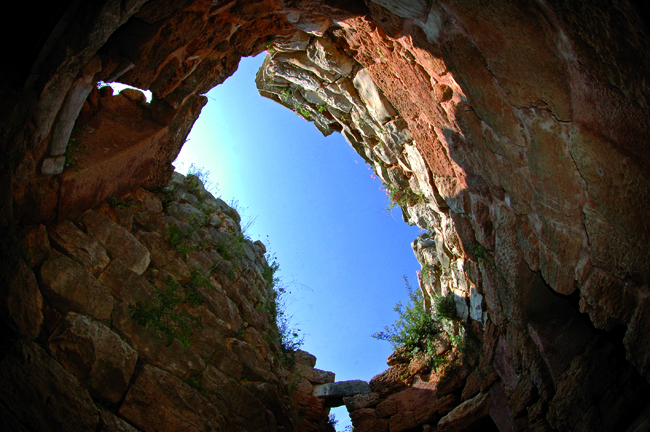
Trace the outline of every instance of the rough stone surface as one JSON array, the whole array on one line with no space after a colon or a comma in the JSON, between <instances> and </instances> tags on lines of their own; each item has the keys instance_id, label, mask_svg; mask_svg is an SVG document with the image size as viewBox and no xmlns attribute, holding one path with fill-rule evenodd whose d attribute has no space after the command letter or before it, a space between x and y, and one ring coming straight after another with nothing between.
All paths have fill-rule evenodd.
<instances>
[{"instance_id":1,"label":"rough stone surface","mask_svg":"<svg viewBox=\"0 0 650 432\"><path fill-rule=\"evenodd\" d=\"M5 17L5 27L22 29L12 37L6 58L19 59L2 67L0 124L3 159L0 217L26 226L74 218L111 196L122 197L143 185L152 190L166 185L173 172L171 165L207 98L200 96L235 72L240 57L276 50L258 76L261 93L310 118L324 135L338 130L387 185L395 188L405 220L426 230L412 245L424 272L419 284L430 307L436 295L453 295L458 313L482 344L480 359L468 354L454 378L429 374L419 360L396 365L373 382L382 398L424 388L440 391L450 410L463 386L490 393L494 423L505 430L593 430L614 424L624 430L635 416L616 407L632 405L637 390L598 389L601 354L607 356L611 376L625 377L630 364L648 379L647 296L650 268L647 253L650 231L646 216L650 203L648 175L650 45L647 31L648 9L642 2L621 1L598 4L592 2L440 1L293 2L129 1L103 0L95 2L43 5L35 15L27 3ZM255 311L265 295L242 258L221 262L213 278L236 308L242 320L262 334L272 325L268 314ZM579 309L618 346L621 328L625 328L624 349L589 350L592 342L574 321L568 328L578 344L562 338L562 327L538 319L551 313L556 300L575 312ZM88 306L90 295L69 289L65 302L43 277L45 330L51 331L68 306ZM420 424L414 411L400 411L387 418L367 410L357 416L377 428L431 427L433 422ZM167 216L138 213L133 228L166 237ZM96 89L95 82L117 80L153 92L152 104L146 104L137 90L114 96L109 88ZM204 250L170 271L186 284L191 267L220 259ZM269 352L250 331L224 328L230 337L246 333L248 346L266 363ZM67 166L61 174L42 175L43 162L68 150ZM239 220L212 214L212 229L237 231ZM40 274L53 262L42 253L29 264ZM483 384L467 387L466 378L477 363ZM75 273L95 292L92 274ZM219 342L214 334L196 346L206 356L208 339ZM128 232L129 220L107 211ZM356 76L366 76L363 91L354 86ZM241 428L247 423L234 413L229 418ZM192 248L205 239L194 231ZM193 315L216 309L187 308ZM311 400L314 413L323 407Z\"/></svg>"},{"instance_id":2,"label":"rough stone surface","mask_svg":"<svg viewBox=\"0 0 650 432\"><path fill-rule=\"evenodd\" d=\"M40 272L43 283L43 293L54 306L64 313L71 312L83 313L102 321L110 320L114 301L108 289L94 278L86 268L56 251L53 250L49 258L43 265Z\"/></svg>"},{"instance_id":3,"label":"rough stone surface","mask_svg":"<svg viewBox=\"0 0 650 432\"><path fill-rule=\"evenodd\" d=\"M103 246L113 258L119 258L125 265L138 274L142 274L148 267L150 260L150 255L148 250L141 244L128 232L105 216L97 212L91 211L83 215L82 221L86 228L87 232Z\"/></svg>"},{"instance_id":4,"label":"rough stone surface","mask_svg":"<svg viewBox=\"0 0 650 432\"><path fill-rule=\"evenodd\" d=\"M342 397L365 393L370 393L370 387L367 382L360 380L352 380L348 381L343 381L319 385L314 388L314 395L318 397Z\"/></svg>"},{"instance_id":5,"label":"rough stone surface","mask_svg":"<svg viewBox=\"0 0 650 432\"><path fill-rule=\"evenodd\" d=\"M51 249L50 243L49 242L47 228L42 225L30 226L24 230L24 245L27 251L28 257L28 263L30 267L34 268L41 265L48 257Z\"/></svg>"},{"instance_id":6,"label":"rough stone surface","mask_svg":"<svg viewBox=\"0 0 650 432\"><path fill-rule=\"evenodd\" d=\"M379 403L380 399L378 393L369 393L365 394L361 394L343 398L346 407L349 412L360 409L365 408L371 407Z\"/></svg>"},{"instance_id":7,"label":"rough stone surface","mask_svg":"<svg viewBox=\"0 0 650 432\"><path fill-rule=\"evenodd\" d=\"M0 363L0 380L3 390L0 395L1 404L8 409L22 425L31 430L53 431L60 430L95 430L99 421L98 412L86 389L81 386L75 377L68 372L42 349L32 342L22 341L15 344L6 354Z\"/></svg>"},{"instance_id":8,"label":"rough stone surface","mask_svg":"<svg viewBox=\"0 0 650 432\"><path fill-rule=\"evenodd\" d=\"M100 432L137 432L137 429L132 426L122 419L103 409L100 413Z\"/></svg>"},{"instance_id":9,"label":"rough stone surface","mask_svg":"<svg viewBox=\"0 0 650 432\"><path fill-rule=\"evenodd\" d=\"M39 334L44 318L42 311L43 303L43 299L37 283L36 277L30 268L21 259L17 265L17 269L9 281L7 296L7 307L9 316L21 333L29 338L34 338Z\"/></svg>"},{"instance_id":10,"label":"rough stone surface","mask_svg":"<svg viewBox=\"0 0 650 432\"><path fill-rule=\"evenodd\" d=\"M479 394L473 398L464 402L456 407L441 419L437 424L436 431L445 432L466 430L470 426L489 414L490 403L489 394Z\"/></svg>"},{"instance_id":11,"label":"rough stone surface","mask_svg":"<svg viewBox=\"0 0 650 432\"><path fill-rule=\"evenodd\" d=\"M125 303L119 303L114 314L112 323L115 328L124 338L139 354L144 360L185 380L201 370L206 366L199 356L189 349L185 347L176 339L169 340L167 336L160 330L154 327L145 327L141 325L134 319Z\"/></svg>"},{"instance_id":12,"label":"rough stone surface","mask_svg":"<svg viewBox=\"0 0 650 432\"><path fill-rule=\"evenodd\" d=\"M299 373L312 384L318 384L333 383L335 379L335 374L332 372L324 371L310 367L305 365L299 364L295 368L298 374Z\"/></svg>"},{"instance_id":13,"label":"rough stone surface","mask_svg":"<svg viewBox=\"0 0 650 432\"><path fill-rule=\"evenodd\" d=\"M138 427L144 430L185 430L190 431L223 430L223 418L215 407L211 405L196 391L176 377L157 368L147 365L132 386L120 408L119 413Z\"/></svg>"},{"instance_id":14,"label":"rough stone surface","mask_svg":"<svg viewBox=\"0 0 650 432\"><path fill-rule=\"evenodd\" d=\"M92 394L113 403L118 403L125 394L138 357L137 352L128 345L116 334L104 325L94 321L86 316L72 313L68 313L59 326L48 340L48 348L54 358L87 387Z\"/></svg>"},{"instance_id":15,"label":"rough stone surface","mask_svg":"<svg viewBox=\"0 0 650 432\"><path fill-rule=\"evenodd\" d=\"M63 221L54 228L50 230L50 239L51 243L71 256L75 258L85 265L88 270L95 275L101 273L110 261L105 249L96 241L85 234L70 221Z\"/></svg>"}]
</instances>

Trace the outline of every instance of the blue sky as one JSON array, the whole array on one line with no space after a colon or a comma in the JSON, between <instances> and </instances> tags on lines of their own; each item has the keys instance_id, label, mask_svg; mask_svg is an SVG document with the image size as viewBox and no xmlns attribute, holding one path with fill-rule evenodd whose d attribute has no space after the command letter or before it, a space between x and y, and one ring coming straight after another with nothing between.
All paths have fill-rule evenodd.
<instances>
[{"instance_id":1,"label":"blue sky","mask_svg":"<svg viewBox=\"0 0 650 432\"><path fill-rule=\"evenodd\" d=\"M420 267L409 245L421 231L416 227L410 227L403 221L398 207L390 212L386 210L388 202L378 179L371 179L372 171L337 132L325 139L313 125L280 105L258 95L253 79L263 59L263 54L255 58L243 58L237 72L223 84L208 92L209 100L175 163L178 171L185 173L192 163L211 172L209 180L220 185L217 195L229 203L235 198L244 221L255 219L247 234L254 240L261 239L277 257L282 279L290 283L291 296L288 311L293 317L293 322L305 336L304 349L318 357L317 368L335 372L337 381L359 379L367 381L387 368L385 359L392 352L388 343L371 338L371 334L394 322L397 316L392 307L400 300L407 300L407 292L401 275L406 275L413 286L417 287L416 272ZM339 421L337 429L342 430L349 422L345 408L334 410Z\"/></svg>"}]
</instances>

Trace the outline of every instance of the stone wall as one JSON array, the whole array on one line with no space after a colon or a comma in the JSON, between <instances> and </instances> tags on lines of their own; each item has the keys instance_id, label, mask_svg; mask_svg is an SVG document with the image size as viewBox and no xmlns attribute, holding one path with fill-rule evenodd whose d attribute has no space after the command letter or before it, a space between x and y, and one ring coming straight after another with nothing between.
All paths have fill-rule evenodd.
<instances>
[{"instance_id":1,"label":"stone wall","mask_svg":"<svg viewBox=\"0 0 650 432\"><path fill-rule=\"evenodd\" d=\"M575 256L581 259L563 280L558 278L572 262L565 255L570 248L577 248L575 237L558 242L559 236L590 226L581 216L572 221L569 212L552 207L580 205L573 201L566 178L580 178L578 165L565 166L560 176L557 158L560 146L575 154L599 151L597 143L585 144L578 130L554 133L550 124L547 138L533 137L546 109L516 115L523 131L518 150L509 136L500 136L494 125L483 122L484 135L491 132L493 142L482 150L479 138L463 129L462 113L472 109L462 88L441 64L421 63L413 39L401 37L398 45L377 28L370 36L357 34L362 20L357 17L321 38L298 35L291 41L273 46L256 79L260 94L281 104L313 123L325 136L338 130L385 184L394 204L402 207L404 220L425 230L413 243L414 252L422 265L419 281L429 308L438 296L452 296L469 335L483 342L480 366L475 353L458 359L454 370L442 374L452 384L440 383L440 374L421 366L431 359L406 359L372 380L393 390L375 391L376 398L364 395L348 404L356 429L400 431L439 424L440 430L463 430L468 426L523 430L548 427L558 430L609 430L612 424L629 423L644 405L638 398L648 385L623 390L618 382L638 373L622 358L623 342L619 325L632 317L635 301L641 301L646 289L644 277L626 276L626 289L614 300L604 292L615 277L596 264L594 248L582 248ZM479 158L499 156L495 146L518 153L526 175L518 176L519 189L509 189L504 176L516 171L507 157L494 164ZM568 395L563 388L577 385L575 368L588 368L592 373L612 375L607 389L593 390L599 378L580 377L582 393ZM639 329L630 325L626 338L627 356L642 374L645 369L633 359L644 356L645 344L633 336ZM597 425L590 415L568 416L564 407L579 405L586 398L587 411L596 410L601 421ZM643 222L627 226L628 236L638 232L639 248L647 240ZM415 111L422 100L412 92L426 86L429 103ZM634 197L645 203L649 197L645 186L638 184ZM607 406L605 400L615 392L624 404ZM551 191L541 187L553 179L561 181ZM531 191L535 199L526 203L521 188ZM433 142L442 148L434 158L429 151ZM446 165L451 170L445 175L434 175ZM474 160L471 170L460 162ZM613 363L601 361L605 352ZM548 255L562 260L553 265ZM571 129L568 120L561 127Z\"/></svg>"},{"instance_id":2,"label":"stone wall","mask_svg":"<svg viewBox=\"0 0 650 432\"><path fill-rule=\"evenodd\" d=\"M292 381L314 374L315 357L300 351L298 360L284 349L275 320L277 312L272 270L265 258L266 249L260 241L252 242L242 231L237 211L205 190L197 177L174 174L169 185L155 193L142 189L118 199L113 197L96 209L86 211L76 220L66 220L50 226L30 226L25 229L28 261L21 260L5 295L12 327L27 338L10 344L1 361L3 423L13 422L28 430L192 430L265 431L324 430L329 410L317 405L307 415L292 408L301 395ZM323 429L300 427L307 417Z\"/></svg>"},{"instance_id":3,"label":"stone wall","mask_svg":"<svg viewBox=\"0 0 650 432\"><path fill-rule=\"evenodd\" d=\"M530 1L421 1L415 0L321 1L106 0L49 4L35 12L19 4L17 14L5 13L3 28L20 28L11 38L10 57L0 71L0 151L0 215L6 240L3 250L4 321L12 324L3 333L6 373L39 383L51 380L56 388L79 387L36 342L63 356L44 339L55 333L62 346L71 332L93 325L88 334L105 335L110 303L125 303L96 278L116 262L106 244L106 220L118 220L120 209L86 213L112 196L139 195L142 184L151 190L166 185L173 175L171 165L206 99L200 95L235 72L240 57L271 49L276 51L257 81L264 93L314 121L322 133L340 131L382 178L404 210L405 219L427 230L413 244L423 268L420 286L428 296L452 294L469 332L482 343L480 360L451 394L458 414L466 386L490 397L490 420L501 430L603 430L635 421L650 373L647 317L650 232L644 215L650 206L648 84L650 62L647 6L629 1L586 2ZM179 366L184 372L165 370L163 359L137 369L142 398L155 382L167 389L192 376L205 359L181 343ZM99 421L92 409L94 378L74 361L88 394L63 407L40 410L38 415L12 414L36 422L69 420L73 411L91 427ZM153 91L151 104L136 91L114 96L96 87L99 81L118 81ZM30 264L20 265L11 227L29 231ZM146 268L144 248L142 252L119 258L132 273ZM366 412L368 419L408 418L415 408L401 404L388 418ZM432 427L451 405L418 420L418 428ZM121 235L120 246L143 246L155 260L145 239ZM422 371L412 381L396 379L409 387L434 379ZM177 390L176 396L195 409L194 393ZM85 281L87 289L54 278L55 274ZM164 263L184 272L185 260ZM159 232L136 221L136 231ZM484 408L482 395L472 403ZM239 307L236 294L226 295ZM57 246L49 253L46 240ZM621 387L626 377L633 387Z\"/></svg>"}]
</instances>

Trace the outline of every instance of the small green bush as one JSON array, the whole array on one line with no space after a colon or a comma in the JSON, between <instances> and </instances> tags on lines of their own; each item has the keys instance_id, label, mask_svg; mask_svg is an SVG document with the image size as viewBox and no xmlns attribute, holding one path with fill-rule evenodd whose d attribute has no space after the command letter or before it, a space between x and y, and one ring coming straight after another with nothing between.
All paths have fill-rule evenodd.
<instances>
[{"instance_id":1,"label":"small green bush","mask_svg":"<svg viewBox=\"0 0 650 432\"><path fill-rule=\"evenodd\" d=\"M386 326L383 332L374 333L372 337L379 340L384 340L390 342L394 351L404 346L409 353L414 353L426 349L427 341L441 331L439 319L433 314L425 308L424 298L421 291L413 291L405 275L404 279L408 290L409 300L407 304L403 306L402 302L397 303L393 310L399 314L398 320L391 327Z\"/></svg>"},{"instance_id":2,"label":"small green bush","mask_svg":"<svg viewBox=\"0 0 650 432\"><path fill-rule=\"evenodd\" d=\"M131 317L141 325L147 328L153 326L165 334L167 338L167 345L170 345L175 338L188 349L190 343L189 338L191 336L193 327L201 330L203 326L199 319L185 311L186 306L197 306L203 303L203 297L197 290L198 286L196 276L191 275L188 283L181 285L171 276L166 279L167 289L159 292L149 301L145 302L137 301L135 305L129 305Z\"/></svg>"},{"instance_id":3,"label":"small green bush","mask_svg":"<svg viewBox=\"0 0 650 432\"><path fill-rule=\"evenodd\" d=\"M186 254L196 249L190 246L189 246L186 240L193 230L183 230L171 223L168 223L168 234L167 239L169 243L176 251L181 256Z\"/></svg>"},{"instance_id":4,"label":"small green bush","mask_svg":"<svg viewBox=\"0 0 650 432\"><path fill-rule=\"evenodd\" d=\"M387 185L383 190L389 198L390 202L388 208L390 211L397 205L398 205L404 208L408 206L412 206L425 200L423 194L414 192L410 189L400 189L392 185Z\"/></svg>"},{"instance_id":5,"label":"small green bush","mask_svg":"<svg viewBox=\"0 0 650 432\"><path fill-rule=\"evenodd\" d=\"M373 333L373 338L390 342L393 350L404 349L406 354L411 356L420 353L425 353L429 358L429 366L435 370L448 364L448 360L444 357L435 356L434 336L443 331L444 322L458 320L455 303L453 296L444 297L440 296L433 299L433 311L427 310L421 291L413 291L405 275L404 277L409 297L409 302L405 306L400 302L393 308L399 315L397 321L391 326L386 326L383 332ZM451 336L451 343L458 348L462 338Z\"/></svg>"}]
</instances>

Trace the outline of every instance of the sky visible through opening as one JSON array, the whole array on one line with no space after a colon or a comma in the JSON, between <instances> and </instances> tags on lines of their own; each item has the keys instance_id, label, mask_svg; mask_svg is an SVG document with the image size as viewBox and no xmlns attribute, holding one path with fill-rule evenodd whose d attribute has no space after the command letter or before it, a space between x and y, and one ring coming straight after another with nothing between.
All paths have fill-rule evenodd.
<instances>
[{"instance_id":1,"label":"sky visible through opening","mask_svg":"<svg viewBox=\"0 0 650 432\"><path fill-rule=\"evenodd\" d=\"M317 356L316 368L335 372L337 381L360 379L367 381L387 369L386 357L392 352L387 342L375 340L370 335L395 322L397 315L392 309L397 302L407 300L407 291L401 275L407 275L412 286L417 287L416 272L420 267L409 245L421 231L404 223L399 208L387 212L388 199L379 180L371 178L372 171L338 132L324 138L313 125L282 106L259 95L254 82L255 75L264 58L262 54L254 58L243 58L235 74L207 94L209 99L174 165L180 173L185 173L192 163L210 172L210 180L219 186L215 194L229 203L236 199L243 222L255 220L245 233L254 240L263 240L269 253L276 254L283 282L291 282L288 310L294 324L305 336L303 349ZM338 419L337 430L342 430L351 423L344 407L331 410Z\"/></svg>"}]
</instances>

